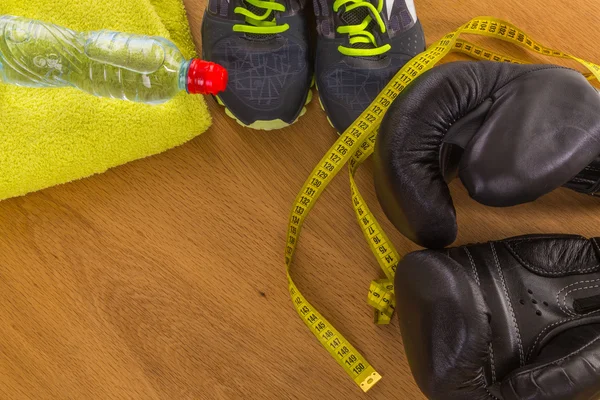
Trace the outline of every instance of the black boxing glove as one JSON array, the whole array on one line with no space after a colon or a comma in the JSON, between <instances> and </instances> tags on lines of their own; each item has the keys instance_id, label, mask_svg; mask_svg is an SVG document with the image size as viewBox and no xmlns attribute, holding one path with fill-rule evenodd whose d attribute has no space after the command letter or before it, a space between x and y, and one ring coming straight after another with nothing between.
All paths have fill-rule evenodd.
<instances>
[{"instance_id":1,"label":"black boxing glove","mask_svg":"<svg viewBox=\"0 0 600 400\"><path fill-rule=\"evenodd\" d=\"M395 282L396 304L406 355L417 384L430 400L590 400L600 398L600 249L595 239L590 240L577 236L553 235L519 237L496 242L442 250L427 250L409 254L398 265Z\"/></svg>"},{"instance_id":2,"label":"black boxing glove","mask_svg":"<svg viewBox=\"0 0 600 400\"><path fill-rule=\"evenodd\" d=\"M579 72L552 65L521 65L486 62L457 62L439 66L425 73L403 91L394 102L382 122L375 150L375 182L378 198L388 218L407 237L424 247L441 248L455 241L457 232L456 215L447 183L457 175L475 200L490 206L511 206L531 201L563 185L585 193L595 193L600 185L600 160L592 163L600 154L600 95Z\"/></svg>"}]
</instances>

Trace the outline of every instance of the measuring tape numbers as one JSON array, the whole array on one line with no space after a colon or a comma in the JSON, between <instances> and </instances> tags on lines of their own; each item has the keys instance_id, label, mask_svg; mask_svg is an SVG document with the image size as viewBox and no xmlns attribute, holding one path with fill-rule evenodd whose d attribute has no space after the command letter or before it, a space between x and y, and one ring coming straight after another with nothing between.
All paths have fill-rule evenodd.
<instances>
[{"instance_id":1,"label":"measuring tape numbers","mask_svg":"<svg viewBox=\"0 0 600 400\"><path fill-rule=\"evenodd\" d=\"M300 317L323 346L362 390L366 392L380 380L381 376L367 361L303 296L291 277L291 267L304 220L328 185L348 162L352 202L359 225L371 250L384 273L385 278L373 281L370 285L367 302L375 309L375 322L379 324L389 324L394 312L395 301L393 281L397 264L401 257L369 209L356 184L354 176L359 167L373 152L379 126L390 105L407 86L425 72L431 69L450 53L463 53L475 59L523 64L527 62L495 52L460 38L464 33L496 38L525 48L541 55L574 60L586 67L591 73L585 75L588 80L600 79L600 66L554 49L542 45L515 26L505 21L491 17L477 17L455 31L448 34L410 61L399 71L371 104L341 136L323 157L304 184L293 204L288 227L285 260L289 290L293 304Z\"/></svg>"}]
</instances>

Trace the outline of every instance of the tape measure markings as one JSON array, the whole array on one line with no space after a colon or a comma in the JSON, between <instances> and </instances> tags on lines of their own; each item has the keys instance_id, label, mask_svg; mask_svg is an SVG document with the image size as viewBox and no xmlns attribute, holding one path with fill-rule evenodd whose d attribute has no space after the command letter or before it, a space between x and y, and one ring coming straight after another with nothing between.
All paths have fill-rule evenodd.
<instances>
[{"instance_id":1,"label":"tape measure markings","mask_svg":"<svg viewBox=\"0 0 600 400\"><path fill-rule=\"evenodd\" d=\"M375 309L374 316L374 322L381 325L390 323L395 309L395 303L393 281L397 264L400 259L399 254L366 204L359 191L355 181L354 176L359 167L374 151L375 137L371 136L365 143L368 147L361 152L357 151L350 163L349 174L352 197L352 202L358 222L371 250L388 279L372 281L369 290L367 303Z\"/></svg>"},{"instance_id":2,"label":"tape measure markings","mask_svg":"<svg viewBox=\"0 0 600 400\"><path fill-rule=\"evenodd\" d=\"M486 36L498 37L496 35L504 35L501 39L527 48L542 54L556 57L573 59L578 61L592 71L592 79L595 77L594 70L600 71L600 67L594 64L562 52L545 47L529 37L529 36L512 25L499 20L495 21L482 21L477 19L472 21L464 26L465 33L475 34L479 34L487 32ZM488 50L483 47L474 44L461 39L456 39L454 46L453 51L463 53L478 59L487 59L497 61L521 64L529 64L529 62L512 58L499 53ZM369 292L367 303L375 307L377 311L382 311L387 315L386 309L382 309L381 303L378 299L393 297L393 283L391 286L392 290L388 292L379 285L372 283ZM354 168L354 172L351 172L350 183L352 190L353 204L356 202L363 204L364 200L360 194L353 179L353 175L360 164L359 162ZM384 324L389 323L386 317L382 321L378 321L376 316L376 322ZM379 226L374 216L369 216L373 219L373 224ZM368 241L372 251L378 256L369 240ZM389 274L382 265L385 274L389 279ZM584 74L590 81L590 78ZM393 281L393 277L389 280Z\"/></svg>"},{"instance_id":3,"label":"tape measure markings","mask_svg":"<svg viewBox=\"0 0 600 400\"><path fill-rule=\"evenodd\" d=\"M510 23L490 17L479 17L464 25L456 31L448 34L405 65L354 123L344 132L311 173L295 200L289 221L285 259L290 295L297 312L311 331L348 374L365 392L382 378L365 359L302 295L290 276L290 270L304 220L328 185L346 163L350 162L350 180L352 192L352 203L361 229L372 251L375 255L387 278L371 282L367 302L375 308L375 319L377 323L389 323L394 310L393 276L400 256L367 206L354 180L354 175L359 167L372 153L381 119L393 101L413 80L436 64L450 52L460 52L479 59L502 62L528 63L493 51L458 38L461 34L466 33L492 37L514 43L544 55L574 59L588 68L596 79L600 79L600 66L559 51L541 45Z\"/></svg>"},{"instance_id":4,"label":"tape measure markings","mask_svg":"<svg viewBox=\"0 0 600 400\"><path fill-rule=\"evenodd\" d=\"M290 275L290 268L304 220L321 194L333 178L356 152L365 142L363 138L375 132L383 115L400 92L421 73L430 68L450 50L441 47L408 64L400 71L396 78L385 87L383 91L367 110L363 112L355 124L343 133L338 140L313 171L303 186L294 203L289 222L285 259L290 293L295 308L311 331L354 381L366 392L382 378L359 352L355 350L343 337L301 294ZM328 329L333 335L326 341L320 332ZM336 353L336 348L348 349L348 354ZM370 140L374 142L375 134ZM337 345L333 349L331 343Z\"/></svg>"}]
</instances>

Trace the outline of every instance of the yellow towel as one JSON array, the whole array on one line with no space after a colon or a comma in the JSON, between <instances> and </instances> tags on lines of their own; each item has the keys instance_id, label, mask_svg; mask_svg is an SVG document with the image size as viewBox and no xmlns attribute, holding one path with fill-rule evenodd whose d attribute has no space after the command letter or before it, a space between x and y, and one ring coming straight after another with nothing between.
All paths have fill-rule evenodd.
<instances>
[{"instance_id":1,"label":"yellow towel","mask_svg":"<svg viewBox=\"0 0 600 400\"><path fill-rule=\"evenodd\" d=\"M203 97L182 93L163 105L154 106L110 99L100 99L72 88L41 89L21 88L0 83L0 200L103 172L112 167L157 153L181 144L204 132L211 124L210 116ZM184 6L180 0L0 0L0 15L16 15L51 22L79 31L107 29L132 33L163 36L172 40L188 58L194 57L195 53Z\"/></svg>"}]
</instances>

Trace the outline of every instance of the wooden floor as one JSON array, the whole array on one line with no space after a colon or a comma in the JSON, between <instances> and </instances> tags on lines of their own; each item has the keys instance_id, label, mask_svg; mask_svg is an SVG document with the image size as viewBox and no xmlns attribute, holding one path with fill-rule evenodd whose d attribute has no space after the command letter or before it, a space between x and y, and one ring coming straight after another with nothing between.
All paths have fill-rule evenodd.
<instances>
[{"instance_id":1,"label":"wooden floor","mask_svg":"<svg viewBox=\"0 0 600 400\"><path fill-rule=\"evenodd\" d=\"M292 307L287 290L283 259L286 225L290 206L305 177L337 137L315 100L297 125L278 132L258 132L240 128L209 98L215 126L194 141L161 155L123 166L96 177L0 203L0 399L166 399L422 399L409 371L396 321L389 327L375 327L365 297L369 282L381 274L359 232L350 204L346 174L342 173L319 202L304 231L293 276L308 298L357 346L385 378L365 396L312 337ZM486 14L508 19L542 42L594 61L600 61L598 0L464 0L458 1L416 0L429 43L473 17ZM459 217L461 243L539 232L561 232L600 235L600 202L562 189L533 204L502 210L486 208L471 201L459 183L452 184ZM187 5L197 44L205 0L187 0ZM382 215L376 204L368 164L358 179L374 211ZM385 225L401 253L417 248ZM523 58L524 52L517 50L512 53Z\"/></svg>"}]
</instances>

